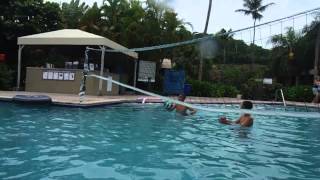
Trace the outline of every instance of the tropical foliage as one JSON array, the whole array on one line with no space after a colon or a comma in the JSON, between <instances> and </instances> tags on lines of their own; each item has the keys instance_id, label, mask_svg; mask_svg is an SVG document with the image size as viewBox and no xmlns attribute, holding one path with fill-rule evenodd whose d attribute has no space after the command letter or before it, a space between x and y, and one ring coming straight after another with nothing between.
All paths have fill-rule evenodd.
<instances>
[{"instance_id":1,"label":"tropical foliage","mask_svg":"<svg viewBox=\"0 0 320 180\"><path fill-rule=\"evenodd\" d=\"M240 12L245 14L246 15L251 15L254 22L253 27L254 27L253 40L253 45L255 42L255 36L256 22L257 20L261 20L263 17L262 12L263 12L270 6L275 4L273 3L269 3L265 5L261 4L263 3L263 0L244 0L244 5L243 3L244 9L240 9L236 10L236 12Z\"/></svg>"},{"instance_id":2,"label":"tropical foliage","mask_svg":"<svg viewBox=\"0 0 320 180\"><path fill-rule=\"evenodd\" d=\"M231 30L222 30L214 34L214 40L173 48L138 53L140 59L155 61L160 65L161 59L166 58L171 59L176 69L184 69L189 80L193 86L193 94L204 96L234 96L239 93L248 98L257 99L273 99L275 90L281 87L287 89L297 85L304 85L311 86L313 78L309 71L314 68L315 52L315 45L320 27L319 18L318 18L302 32L297 32L292 28L288 28L286 33L272 37L269 42L274 46L270 49L265 49L253 43L249 45L242 41L234 38ZM14 0L10 1L0 1L0 42L0 53L6 53L6 63L1 62L0 89L7 89L12 87L15 81L17 54L17 37L36 33L51 31L63 28L76 28L103 36L131 48L142 47L177 42L205 36L205 34L192 32L192 25L178 18L177 13L161 1L153 0L140 1L136 0L104 0L100 7L96 2L91 7L81 0L72 0L68 3L59 4L42 0ZM73 53L84 51L79 47L30 47L26 46L24 52L23 67L30 66L41 66L47 61L62 66L67 59L81 58L84 53ZM253 17L255 27L257 20L262 18L262 12L272 4L263 4L263 0L245 0L244 9L237 10ZM263 85L259 79L266 78L273 78L276 83L272 86ZM199 76L199 62L203 56L203 74L202 81L196 81ZM158 73L158 83L155 87L161 88L161 77ZM291 94L299 91L287 90ZM14 77L5 79L5 83L2 77ZM112 54L108 58L114 58Z\"/></svg>"},{"instance_id":3,"label":"tropical foliage","mask_svg":"<svg viewBox=\"0 0 320 180\"><path fill-rule=\"evenodd\" d=\"M314 96L312 92L311 90L310 92L310 86L303 85L299 85L299 86L288 87L284 89L284 94L286 94L286 99L290 101L310 102L313 100Z\"/></svg>"}]
</instances>

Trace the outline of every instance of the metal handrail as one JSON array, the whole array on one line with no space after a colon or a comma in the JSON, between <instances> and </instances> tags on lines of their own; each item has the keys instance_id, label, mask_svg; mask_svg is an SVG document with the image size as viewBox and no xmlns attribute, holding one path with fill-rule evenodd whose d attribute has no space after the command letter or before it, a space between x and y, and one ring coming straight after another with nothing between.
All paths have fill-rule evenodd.
<instances>
[{"instance_id":1,"label":"metal handrail","mask_svg":"<svg viewBox=\"0 0 320 180\"><path fill-rule=\"evenodd\" d=\"M277 89L275 92L275 101L279 100L278 99L278 92L280 91L281 96L284 107L286 107L287 106L284 96L283 90L281 89Z\"/></svg>"},{"instance_id":2,"label":"metal handrail","mask_svg":"<svg viewBox=\"0 0 320 180\"><path fill-rule=\"evenodd\" d=\"M288 106L286 104L286 102L284 96L283 90L281 88L280 90L282 99L284 107Z\"/></svg>"}]
</instances>

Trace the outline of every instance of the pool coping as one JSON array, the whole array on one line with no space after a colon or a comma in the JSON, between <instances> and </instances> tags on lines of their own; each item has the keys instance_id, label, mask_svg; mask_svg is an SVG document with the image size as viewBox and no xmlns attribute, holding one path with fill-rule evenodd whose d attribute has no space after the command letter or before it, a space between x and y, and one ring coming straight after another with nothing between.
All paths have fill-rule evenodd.
<instances>
[{"instance_id":1,"label":"pool coping","mask_svg":"<svg viewBox=\"0 0 320 180\"><path fill-rule=\"evenodd\" d=\"M118 100L118 101L100 102L93 103L87 104L75 103L67 102L51 101L53 102L48 105L56 106L72 108L88 108L95 107L108 106L121 104L126 103L134 103L138 101L124 100ZM4 97L0 97L0 102L8 102L17 103L13 101L13 98ZM27 103L21 103L19 104L23 104L27 105Z\"/></svg>"},{"instance_id":2,"label":"pool coping","mask_svg":"<svg viewBox=\"0 0 320 180\"><path fill-rule=\"evenodd\" d=\"M0 91L0 101L13 102L13 97L16 95L46 95L52 98L52 105L56 106L80 108L86 108L116 105L126 103L142 103L143 99L145 99L145 103L160 103L164 102L161 99L148 96L139 95L117 96L86 96L84 102L85 103L79 103L79 95L69 94L45 93L39 92L12 91ZM245 99L227 98L220 98L198 97L188 97L186 102L192 104L238 104L242 101ZM287 106L303 107L314 108L320 108L320 104L307 103L287 101ZM251 100L254 104L277 105L283 105L283 103L278 101L267 101L255 100ZM177 99L173 96L172 98Z\"/></svg>"}]
</instances>

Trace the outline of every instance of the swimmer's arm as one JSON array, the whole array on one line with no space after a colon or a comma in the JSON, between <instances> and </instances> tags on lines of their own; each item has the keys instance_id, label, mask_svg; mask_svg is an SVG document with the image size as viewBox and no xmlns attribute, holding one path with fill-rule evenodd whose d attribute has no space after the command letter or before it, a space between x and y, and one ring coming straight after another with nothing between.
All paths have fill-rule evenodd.
<instances>
[{"instance_id":1,"label":"swimmer's arm","mask_svg":"<svg viewBox=\"0 0 320 180\"><path fill-rule=\"evenodd\" d=\"M188 111L189 110L191 115L194 115L197 111L195 109L188 107Z\"/></svg>"},{"instance_id":2,"label":"swimmer's arm","mask_svg":"<svg viewBox=\"0 0 320 180\"><path fill-rule=\"evenodd\" d=\"M170 107L166 109L171 112L172 111L176 109L176 104L174 104Z\"/></svg>"},{"instance_id":3,"label":"swimmer's arm","mask_svg":"<svg viewBox=\"0 0 320 180\"><path fill-rule=\"evenodd\" d=\"M240 124L241 117L235 121L234 120L234 124Z\"/></svg>"},{"instance_id":4,"label":"swimmer's arm","mask_svg":"<svg viewBox=\"0 0 320 180\"><path fill-rule=\"evenodd\" d=\"M226 119L226 117L221 117L219 120L220 123L223 124L230 125L234 124L234 122Z\"/></svg>"}]
</instances>

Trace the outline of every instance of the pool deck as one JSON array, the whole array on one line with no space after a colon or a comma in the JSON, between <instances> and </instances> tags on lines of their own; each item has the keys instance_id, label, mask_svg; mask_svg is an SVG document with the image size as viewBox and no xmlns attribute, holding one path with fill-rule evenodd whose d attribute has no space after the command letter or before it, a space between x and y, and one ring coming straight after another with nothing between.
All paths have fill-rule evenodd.
<instances>
[{"instance_id":1,"label":"pool deck","mask_svg":"<svg viewBox=\"0 0 320 180\"><path fill-rule=\"evenodd\" d=\"M89 107L111 105L125 103L141 103L144 97L146 98L145 103L161 103L162 101L161 99L153 97L141 95L132 95L110 96L91 96L87 95L82 103L79 102L79 96L74 94L68 94L46 93L36 92L14 91L0 91L0 101L11 101L15 95L45 95L51 97L54 105L74 107ZM219 98L197 97L187 97L186 102L196 104L238 104L244 100L233 98ZM307 103L296 102L286 101L287 105L292 106L311 107L320 108L319 104ZM253 101L254 104L265 104L278 105L282 105L282 102L270 101ZM176 98L175 96L171 98Z\"/></svg>"}]
</instances>

